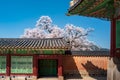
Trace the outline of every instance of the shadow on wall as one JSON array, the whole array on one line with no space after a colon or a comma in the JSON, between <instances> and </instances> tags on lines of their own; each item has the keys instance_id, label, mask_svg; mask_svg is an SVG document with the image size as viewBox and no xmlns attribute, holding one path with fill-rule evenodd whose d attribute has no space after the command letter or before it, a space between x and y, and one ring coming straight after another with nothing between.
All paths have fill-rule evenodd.
<instances>
[{"instance_id":1,"label":"shadow on wall","mask_svg":"<svg viewBox=\"0 0 120 80\"><path fill-rule=\"evenodd\" d=\"M102 80L98 78L101 77L106 77L107 75L107 70L105 70L101 68L99 68L99 67L94 65L91 61L87 61L87 63L86 64L82 64L82 65L86 70L87 71L89 76L95 78L93 79ZM107 80L106 78L105 80Z\"/></svg>"},{"instance_id":2,"label":"shadow on wall","mask_svg":"<svg viewBox=\"0 0 120 80\"><path fill-rule=\"evenodd\" d=\"M64 58L64 62L63 63L65 63L63 64L64 65L64 78L65 78L65 80L68 79L74 80L74 79L82 79L81 74L79 73L79 71L74 60L73 57L69 55L69 57L67 55L66 58ZM64 64L65 64L65 65Z\"/></svg>"}]
</instances>

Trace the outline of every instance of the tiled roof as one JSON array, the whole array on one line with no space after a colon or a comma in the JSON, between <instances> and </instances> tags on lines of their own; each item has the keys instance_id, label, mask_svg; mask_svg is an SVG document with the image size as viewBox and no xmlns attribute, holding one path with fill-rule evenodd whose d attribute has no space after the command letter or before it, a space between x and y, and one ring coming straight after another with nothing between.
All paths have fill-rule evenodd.
<instances>
[{"instance_id":1,"label":"tiled roof","mask_svg":"<svg viewBox=\"0 0 120 80\"><path fill-rule=\"evenodd\" d=\"M110 55L110 51L109 50L107 51L72 51L68 52L72 54L70 55L74 55L85 56L109 56Z\"/></svg>"},{"instance_id":2,"label":"tiled roof","mask_svg":"<svg viewBox=\"0 0 120 80\"><path fill-rule=\"evenodd\" d=\"M61 38L54 38L40 39L25 38L0 38L0 49L67 49L68 47L68 46L65 40Z\"/></svg>"},{"instance_id":3,"label":"tiled roof","mask_svg":"<svg viewBox=\"0 0 120 80\"><path fill-rule=\"evenodd\" d=\"M116 17L120 15L119 13L120 11L119 12L120 6L120 0L72 0L72 2L76 1L78 2L76 2L69 8L67 16L68 15L78 15L90 17L94 17L103 19L110 20L114 17Z\"/></svg>"}]
</instances>

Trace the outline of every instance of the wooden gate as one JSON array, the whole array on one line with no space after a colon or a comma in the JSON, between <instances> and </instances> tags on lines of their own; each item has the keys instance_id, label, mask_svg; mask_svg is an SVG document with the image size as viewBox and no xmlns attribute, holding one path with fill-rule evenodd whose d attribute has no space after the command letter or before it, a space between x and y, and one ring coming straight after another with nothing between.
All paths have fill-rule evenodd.
<instances>
[{"instance_id":1,"label":"wooden gate","mask_svg":"<svg viewBox=\"0 0 120 80\"><path fill-rule=\"evenodd\" d=\"M53 59L42 59L38 61L38 70L39 76L57 76L57 60Z\"/></svg>"}]
</instances>

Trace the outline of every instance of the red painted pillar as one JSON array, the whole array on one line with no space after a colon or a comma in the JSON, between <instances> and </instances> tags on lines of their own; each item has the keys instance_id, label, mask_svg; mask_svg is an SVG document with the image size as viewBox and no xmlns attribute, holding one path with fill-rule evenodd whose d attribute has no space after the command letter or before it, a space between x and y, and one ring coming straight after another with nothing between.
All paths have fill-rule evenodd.
<instances>
[{"instance_id":1,"label":"red painted pillar","mask_svg":"<svg viewBox=\"0 0 120 80\"><path fill-rule=\"evenodd\" d=\"M7 54L7 58L6 69L6 76L10 76L10 75L11 71L10 73L11 69L10 71L11 67L11 55L9 54Z\"/></svg>"},{"instance_id":2,"label":"red painted pillar","mask_svg":"<svg viewBox=\"0 0 120 80\"><path fill-rule=\"evenodd\" d=\"M58 76L62 76L63 75L63 71L62 60L62 56L59 56L58 63Z\"/></svg>"},{"instance_id":3,"label":"red painted pillar","mask_svg":"<svg viewBox=\"0 0 120 80\"><path fill-rule=\"evenodd\" d=\"M110 56L113 57L115 56L115 48L116 42L115 44L116 40L116 33L115 35L116 31L116 20L114 19L112 19L111 24L111 43Z\"/></svg>"},{"instance_id":4,"label":"red painted pillar","mask_svg":"<svg viewBox=\"0 0 120 80\"><path fill-rule=\"evenodd\" d=\"M37 77L38 72L37 71L37 55L34 55L33 58L33 75Z\"/></svg>"}]
</instances>

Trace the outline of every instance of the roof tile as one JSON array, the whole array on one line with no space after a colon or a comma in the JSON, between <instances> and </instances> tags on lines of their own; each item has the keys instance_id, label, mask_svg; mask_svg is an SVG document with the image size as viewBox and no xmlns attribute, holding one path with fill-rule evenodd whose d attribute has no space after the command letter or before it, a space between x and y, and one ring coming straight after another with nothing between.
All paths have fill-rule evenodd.
<instances>
[{"instance_id":1,"label":"roof tile","mask_svg":"<svg viewBox=\"0 0 120 80\"><path fill-rule=\"evenodd\" d=\"M64 39L62 38L52 38L40 39L26 38L0 38L0 49L8 48L11 49L15 48L28 49L54 49L52 48L57 49L63 49L64 47L64 50L67 46L68 48L68 45Z\"/></svg>"}]
</instances>

